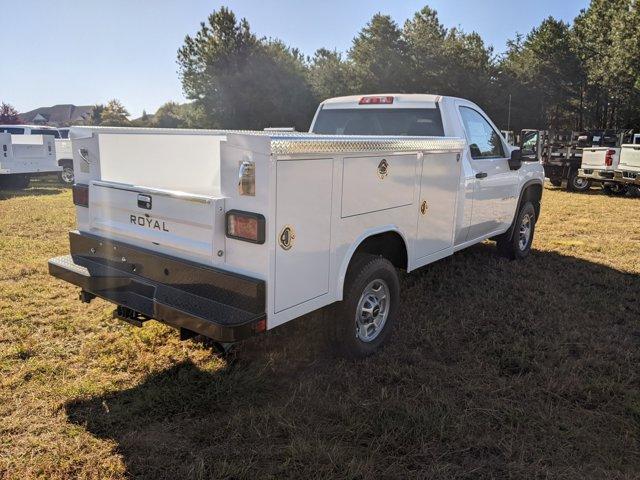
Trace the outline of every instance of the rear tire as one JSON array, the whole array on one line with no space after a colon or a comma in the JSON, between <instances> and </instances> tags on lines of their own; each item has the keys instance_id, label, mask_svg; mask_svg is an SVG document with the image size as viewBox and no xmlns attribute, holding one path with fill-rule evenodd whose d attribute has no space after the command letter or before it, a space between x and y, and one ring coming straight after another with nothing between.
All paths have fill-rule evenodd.
<instances>
[{"instance_id":1,"label":"rear tire","mask_svg":"<svg viewBox=\"0 0 640 480\"><path fill-rule=\"evenodd\" d=\"M58 177L60 182L66 185L72 185L74 182L74 173L73 166L68 164L64 164L62 168L64 169L60 172L59 171Z\"/></svg>"},{"instance_id":2,"label":"rear tire","mask_svg":"<svg viewBox=\"0 0 640 480\"><path fill-rule=\"evenodd\" d=\"M567 184L567 188L569 191L580 192L588 191L591 187L591 180L584 178L578 176L578 170L572 170L569 175Z\"/></svg>"},{"instance_id":3,"label":"rear tire","mask_svg":"<svg viewBox=\"0 0 640 480\"><path fill-rule=\"evenodd\" d=\"M526 202L521 206L517 216L512 230L509 231L497 241L497 247L500 255L510 259L523 259L529 255L534 236L535 230L536 216L534 207L531 202Z\"/></svg>"},{"instance_id":4,"label":"rear tire","mask_svg":"<svg viewBox=\"0 0 640 480\"><path fill-rule=\"evenodd\" d=\"M343 301L335 305L335 343L340 354L351 359L364 358L376 352L390 337L396 319L399 301L399 281L395 267L384 257L367 254L356 254L349 267L346 278Z\"/></svg>"},{"instance_id":5,"label":"rear tire","mask_svg":"<svg viewBox=\"0 0 640 480\"><path fill-rule=\"evenodd\" d=\"M560 179L550 179L550 183L554 186L556 187L560 187L562 184L562 180Z\"/></svg>"},{"instance_id":6,"label":"rear tire","mask_svg":"<svg viewBox=\"0 0 640 480\"><path fill-rule=\"evenodd\" d=\"M627 186L619 183L607 183L602 185L602 190L606 195L615 196L622 196L626 194L627 190Z\"/></svg>"}]
</instances>

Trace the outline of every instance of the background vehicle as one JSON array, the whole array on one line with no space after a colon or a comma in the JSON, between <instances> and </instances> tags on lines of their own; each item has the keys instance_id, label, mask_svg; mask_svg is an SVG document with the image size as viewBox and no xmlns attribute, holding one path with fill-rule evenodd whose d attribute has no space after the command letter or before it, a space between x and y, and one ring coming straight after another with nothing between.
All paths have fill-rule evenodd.
<instances>
[{"instance_id":1,"label":"background vehicle","mask_svg":"<svg viewBox=\"0 0 640 480\"><path fill-rule=\"evenodd\" d=\"M624 131L606 130L593 133L592 146L583 148L582 167L579 171L579 176L586 179L600 181L604 192L610 194L620 195L626 193L626 185L620 182L615 179L615 170L617 169L620 159L621 144L623 144L627 138L631 137L632 131Z\"/></svg>"},{"instance_id":2,"label":"background vehicle","mask_svg":"<svg viewBox=\"0 0 640 480\"><path fill-rule=\"evenodd\" d=\"M61 182L69 185L73 183L74 179L73 172L73 158L71 152L71 143L68 139L68 128L62 129L58 129L51 127L32 125L0 125L0 132L9 133L13 135L46 135L55 137L55 155L58 168L51 171L58 172L58 176Z\"/></svg>"},{"instance_id":3,"label":"background vehicle","mask_svg":"<svg viewBox=\"0 0 640 480\"><path fill-rule=\"evenodd\" d=\"M632 144L624 144L621 146L619 163L614 175L616 181L628 187L633 186L637 188L640 184L640 134L633 135Z\"/></svg>"},{"instance_id":4,"label":"background vehicle","mask_svg":"<svg viewBox=\"0 0 640 480\"><path fill-rule=\"evenodd\" d=\"M523 162L519 150L511 150L493 124L477 105L462 99L429 95L378 95L344 97L327 100L319 106L309 133L275 132L241 132L113 128L73 128L71 133L77 178L73 189L79 230L70 233L71 255L49 260L51 274L81 287L85 302L98 296L116 303L118 317L139 325L152 317L179 328L184 338L200 333L224 344L275 327L317 309L331 306L336 345L349 357L363 357L375 351L390 336L400 300L397 269L414 270L488 238L496 239L500 253L511 258L524 258L529 254L540 209L543 175L539 162Z\"/></svg>"},{"instance_id":5,"label":"background vehicle","mask_svg":"<svg viewBox=\"0 0 640 480\"><path fill-rule=\"evenodd\" d=\"M35 134L31 135L0 133L0 188L15 188L20 189L28 187L32 176L38 174L55 172L59 170L56 163L54 137L50 135Z\"/></svg>"}]
</instances>

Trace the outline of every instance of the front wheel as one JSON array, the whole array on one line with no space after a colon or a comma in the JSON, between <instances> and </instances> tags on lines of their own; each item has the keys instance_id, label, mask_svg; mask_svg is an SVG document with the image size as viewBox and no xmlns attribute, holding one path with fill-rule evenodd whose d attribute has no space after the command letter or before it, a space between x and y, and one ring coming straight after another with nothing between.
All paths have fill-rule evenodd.
<instances>
[{"instance_id":1,"label":"front wheel","mask_svg":"<svg viewBox=\"0 0 640 480\"><path fill-rule=\"evenodd\" d=\"M578 192L583 192L589 190L591 187L591 182L589 179L580 177L578 175L578 170L572 170L569 175L567 186L568 190Z\"/></svg>"},{"instance_id":2,"label":"front wheel","mask_svg":"<svg viewBox=\"0 0 640 480\"><path fill-rule=\"evenodd\" d=\"M555 186L556 187L560 187L562 184L562 180L560 179L555 178L551 178L550 181L551 185Z\"/></svg>"},{"instance_id":3,"label":"front wheel","mask_svg":"<svg viewBox=\"0 0 640 480\"><path fill-rule=\"evenodd\" d=\"M535 209L531 202L526 202L521 206L512 230L508 232L498 240L497 244L498 250L501 255L511 259L522 259L529 255L534 236L536 219Z\"/></svg>"},{"instance_id":4,"label":"front wheel","mask_svg":"<svg viewBox=\"0 0 640 480\"><path fill-rule=\"evenodd\" d=\"M386 259L380 256L365 254L357 254L349 268L345 282L345 294L342 302L337 305L335 311L335 342L341 354L348 358L355 359L367 357L377 351L389 338L396 319L399 300L399 281L395 267Z\"/></svg>"}]
</instances>

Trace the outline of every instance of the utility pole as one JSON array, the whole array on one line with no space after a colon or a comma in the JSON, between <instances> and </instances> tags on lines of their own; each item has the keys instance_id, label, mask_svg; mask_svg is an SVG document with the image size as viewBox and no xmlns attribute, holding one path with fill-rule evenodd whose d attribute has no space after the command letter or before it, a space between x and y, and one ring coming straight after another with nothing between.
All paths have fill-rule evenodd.
<instances>
[{"instance_id":1,"label":"utility pole","mask_svg":"<svg viewBox=\"0 0 640 480\"><path fill-rule=\"evenodd\" d=\"M507 131L510 131L510 126L511 108L511 93L509 94L508 107L508 118L507 127Z\"/></svg>"}]
</instances>

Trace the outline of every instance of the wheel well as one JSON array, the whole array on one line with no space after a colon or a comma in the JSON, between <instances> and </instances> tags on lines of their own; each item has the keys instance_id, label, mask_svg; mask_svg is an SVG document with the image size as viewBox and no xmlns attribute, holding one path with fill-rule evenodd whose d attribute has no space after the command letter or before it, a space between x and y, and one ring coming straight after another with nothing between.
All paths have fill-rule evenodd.
<instances>
[{"instance_id":1,"label":"wheel well","mask_svg":"<svg viewBox=\"0 0 640 480\"><path fill-rule=\"evenodd\" d=\"M541 201L542 193L542 185L535 183L536 184L529 185L523 192L521 199L520 205L522 205L526 202L529 201L533 204L535 212L536 218L537 220L539 218Z\"/></svg>"},{"instance_id":2,"label":"wheel well","mask_svg":"<svg viewBox=\"0 0 640 480\"><path fill-rule=\"evenodd\" d=\"M406 270L408 265L407 248L402 236L396 232L388 231L368 237L359 245L354 253L354 257L358 253L367 253L382 256L387 259L397 268Z\"/></svg>"}]
</instances>

